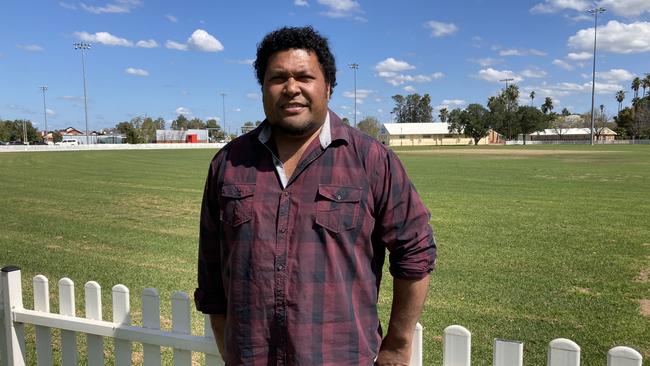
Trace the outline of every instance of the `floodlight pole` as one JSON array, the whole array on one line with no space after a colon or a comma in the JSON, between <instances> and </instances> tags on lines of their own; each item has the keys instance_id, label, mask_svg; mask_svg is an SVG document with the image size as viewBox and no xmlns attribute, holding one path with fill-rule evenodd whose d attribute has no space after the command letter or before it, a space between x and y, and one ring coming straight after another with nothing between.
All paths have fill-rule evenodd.
<instances>
[{"instance_id":1,"label":"floodlight pole","mask_svg":"<svg viewBox=\"0 0 650 366\"><path fill-rule=\"evenodd\" d=\"M600 7L587 10L590 14L594 15L594 34L593 57L592 84L591 114L590 142L590 146L594 144L594 114L595 92L595 80L596 58L597 32L597 26L598 14L604 12L606 8Z\"/></svg>"},{"instance_id":2,"label":"floodlight pole","mask_svg":"<svg viewBox=\"0 0 650 366\"><path fill-rule=\"evenodd\" d=\"M42 91L43 98L44 118L45 138L45 142L48 142L47 135L48 135L47 120L47 113L45 95L45 91L49 90L47 86L42 86L38 88Z\"/></svg>"},{"instance_id":3,"label":"floodlight pole","mask_svg":"<svg viewBox=\"0 0 650 366\"><path fill-rule=\"evenodd\" d=\"M349 67L354 70L354 126L356 129L357 125L357 88L356 86L357 72L359 65L356 63L351 63L353 64L349 64Z\"/></svg>"},{"instance_id":4,"label":"floodlight pole","mask_svg":"<svg viewBox=\"0 0 650 366\"><path fill-rule=\"evenodd\" d=\"M228 135L226 121L225 101L225 99L226 93L221 93L222 99L222 111L223 115L224 133L224 140L228 141Z\"/></svg>"},{"instance_id":5,"label":"floodlight pole","mask_svg":"<svg viewBox=\"0 0 650 366\"><path fill-rule=\"evenodd\" d=\"M89 143L88 119L87 106L87 95L86 84L85 65L84 50L91 49L91 43L86 43L81 42L79 43L73 43L74 48L81 50L82 66L84 98L85 123L85 129L86 145L90 144Z\"/></svg>"}]
</instances>

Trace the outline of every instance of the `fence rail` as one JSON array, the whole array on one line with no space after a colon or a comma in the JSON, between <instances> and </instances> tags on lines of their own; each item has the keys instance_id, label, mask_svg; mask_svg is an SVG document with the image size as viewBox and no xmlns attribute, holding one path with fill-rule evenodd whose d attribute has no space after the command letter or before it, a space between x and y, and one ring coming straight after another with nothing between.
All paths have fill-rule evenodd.
<instances>
[{"instance_id":1,"label":"fence rail","mask_svg":"<svg viewBox=\"0 0 650 366\"><path fill-rule=\"evenodd\" d=\"M191 304L189 296L181 291L172 294L172 332L160 330L160 297L155 289L144 289L142 295L142 326L131 325L130 291L123 284L112 287L112 321L103 321L101 287L97 282L89 281L84 285L85 319L76 315L74 283L66 277L58 281L59 299L59 314L50 313L49 280L39 274L33 278L34 310L25 309L23 303L21 273L17 267L4 267L1 271L0 294L0 365L21 366L34 362L27 359L25 344L25 323L35 326L35 336L36 364L41 365L53 365L51 329L61 329L61 352L63 365L77 365L79 348L76 342L78 333L86 336L88 366L104 365L104 337L114 338L114 365L132 365L132 343L143 344L143 361L145 366L161 365L161 347L173 348L173 365L193 365L192 352L204 353L206 365L224 365L215 344L208 317L204 318L204 335L191 335ZM443 331L443 366L471 366L471 333L464 327L452 324ZM558 338L549 342L547 366L579 366L581 348L569 339ZM493 366L522 366L524 342L494 339ZM642 357L640 353L630 347L615 347L608 351L607 366L642 366ZM411 361L410 366L423 366L423 329L419 323L414 331Z\"/></svg>"}]
</instances>

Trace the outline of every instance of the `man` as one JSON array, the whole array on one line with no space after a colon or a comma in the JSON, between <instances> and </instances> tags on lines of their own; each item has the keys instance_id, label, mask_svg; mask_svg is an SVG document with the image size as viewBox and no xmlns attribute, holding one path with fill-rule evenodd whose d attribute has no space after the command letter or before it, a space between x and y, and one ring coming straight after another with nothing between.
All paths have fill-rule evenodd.
<instances>
[{"instance_id":1,"label":"man","mask_svg":"<svg viewBox=\"0 0 650 366\"><path fill-rule=\"evenodd\" d=\"M255 130L234 140L216 154L210 165L202 204L197 289L195 293L197 308L210 316L218 347L227 365L373 365L405 365L409 363L412 334L426 296L429 272L433 269L436 249L428 214L395 155L377 141L342 123L337 115L328 110L328 102L336 82L336 67L326 39L309 27L279 29L267 35L258 47L255 69L262 91L266 120ZM386 248L390 253L390 271L394 278L393 304L388 330L383 340L377 313L377 302Z\"/></svg>"}]
</instances>

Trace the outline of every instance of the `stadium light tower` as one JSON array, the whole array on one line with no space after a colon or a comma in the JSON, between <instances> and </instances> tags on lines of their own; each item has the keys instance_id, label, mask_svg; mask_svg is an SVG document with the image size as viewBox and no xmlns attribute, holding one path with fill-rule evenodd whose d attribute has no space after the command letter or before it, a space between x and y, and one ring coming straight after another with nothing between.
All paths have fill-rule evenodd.
<instances>
[{"instance_id":1,"label":"stadium light tower","mask_svg":"<svg viewBox=\"0 0 650 366\"><path fill-rule=\"evenodd\" d=\"M594 34L593 57L592 84L591 114L590 142L590 145L593 145L594 141L594 114L595 92L595 77L596 61L597 27L598 14L605 12L606 9L602 7L597 7L587 11L594 16Z\"/></svg>"},{"instance_id":2,"label":"stadium light tower","mask_svg":"<svg viewBox=\"0 0 650 366\"><path fill-rule=\"evenodd\" d=\"M42 91L43 98L44 118L44 123L45 135L44 137L47 143L47 136L48 132L47 123L47 113L45 95L45 91L49 90L47 86L42 86L38 88Z\"/></svg>"},{"instance_id":3,"label":"stadium light tower","mask_svg":"<svg viewBox=\"0 0 650 366\"><path fill-rule=\"evenodd\" d=\"M73 43L74 48L81 51L82 65L83 82L84 98L85 123L85 129L86 145L90 144L89 143L88 123L87 102L86 80L85 71L85 64L84 51L91 48L91 43L86 43L80 42L78 43Z\"/></svg>"},{"instance_id":4,"label":"stadium light tower","mask_svg":"<svg viewBox=\"0 0 650 366\"><path fill-rule=\"evenodd\" d=\"M349 64L349 67L354 70L354 126L356 129L357 123L357 88L356 86L357 72L359 65L356 63L351 63L353 64Z\"/></svg>"}]
</instances>

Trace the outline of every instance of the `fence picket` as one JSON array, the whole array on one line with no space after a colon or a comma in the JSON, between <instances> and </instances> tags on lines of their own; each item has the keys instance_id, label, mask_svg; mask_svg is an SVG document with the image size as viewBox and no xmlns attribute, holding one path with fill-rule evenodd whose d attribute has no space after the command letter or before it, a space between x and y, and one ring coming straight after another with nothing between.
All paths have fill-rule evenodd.
<instances>
[{"instance_id":1,"label":"fence picket","mask_svg":"<svg viewBox=\"0 0 650 366\"><path fill-rule=\"evenodd\" d=\"M85 284L85 314L87 319L102 320L102 311L101 288L97 282L93 281L90 281ZM104 346L102 336L87 334L87 344L88 366L102 366L104 357Z\"/></svg>"},{"instance_id":2,"label":"fence picket","mask_svg":"<svg viewBox=\"0 0 650 366\"><path fill-rule=\"evenodd\" d=\"M186 293L182 292L174 292L171 298L172 304L172 329L173 333L190 334L191 332L190 299ZM185 365L190 366L191 364L191 351L177 349L173 349L173 353L174 365L179 366Z\"/></svg>"},{"instance_id":3,"label":"fence picket","mask_svg":"<svg viewBox=\"0 0 650 366\"><path fill-rule=\"evenodd\" d=\"M50 328L41 326L35 326L37 365L52 365L52 348L51 333ZM50 313L49 288L49 281L44 275L38 275L33 278L34 310L43 312Z\"/></svg>"},{"instance_id":4,"label":"fence picket","mask_svg":"<svg viewBox=\"0 0 650 366\"><path fill-rule=\"evenodd\" d=\"M549 344L547 363L548 366L580 366L580 348L576 343L571 340L562 338L552 340Z\"/></svg>"},{"instance_id":5,"label":"fence picket","mask_svg":"<svg viewBox=\"0 0 650 366\"><path fill-rule=\"evenodd\" d=\"M15 366L24 366L26 362L25 353L25 347L24 324L14 323L12 316L12 309L23 309L21 272L19 268L14 266L7 266L2 268L0 272L1 280L0 287L3 288L2 298L3 306L3 322L2 326L4 331L6 360L5 364Z\"/></svg>"},{"instance_id":6,"label":"fence picket","mask_svg":"<svg viewBox=\"0 0 650 366\"><path fill-rule=\"evenodd\" d=\"M452 325L445 328L443 338L443 366L471 366L471 333L464 327L457 325Z\"/></svg>"},{"instance_id":7,"label":"fence picket","mask_svg":"<svg viewBox=\"0 0 650 366\"><path fill-rule=\"evenodd\" d=\"M117 284L112 289L113 317L113 322L122 325L130 325L131 321L130 314L130 307L129 290L125 285ZM131 365L132 346L130 341L123 340L115 338L115 365Z\"/></svg>"},{"instance_id":8,"label":"fence picket","mask_svg":"<svg viewBox=\"0 0 650 366\"><path fill-rule=\"evenodd\" d=\"M214 336L211 325L210 316L209 314L204 314L204 337L214 340ZM224 366L225 364L222 358L218 356L205 354L205 365L216 366Z\"/></svg>"},{"instance_id":9,"label":"fence picket","mask_svg":"<svg viewBox=\"0 0 650 366\"><path fill-rule=\"evenodd\" d=\"M58 283L59 291L59 314L62 315L74 317L75 316L75 293L73 281L68 278L61 278ZM63 365L73 366L77 365L77 350L76 333L71 331L63 330L61 332L61 344Z\"/></svg>"},{"instance_id":10,"label":"fence picket","mask_svg":"<svg viewBox=\"0 0 650 366\"><path fill-rule=\"evenodd\" d=\"M409 366L422 366L422 362L423 362L422 358L423 344L422 335L423 329L422 325L418 322L415 327L413 335L411 355Z\"/></svg>"},{"instance_id":11,"label":"fence picket","mask_svg":"<svg viewBox=\"0 0 650 366\"><path fill-rule=\"evenodd\" d=\"M142 293L142 320L144 328L153 329L160 329L160 300L156 289L152 288L145 288ZM157 366L161 365L161 350L159 346L144 343L143 348L144 366Z\"/></svg>"},{"instance_id":12,"label":"fence picket","mask_svg":"<svg viewBox=\"0 0 650 366\"><path fill-rule=\"evenodd\" d=\"M3 290L3 286L0 282L0 365L8 365L7 339L4 320L4 305Z\"/></svg>"},{"instance_id":13,"label":"fence picket","mask_svg":"<svg viewBox=\"0 0 650 366\"><path fill-rule=\"evenodd\" d=\"M506 340L496 339L494 340L493 361L493 366L523 366L523 342Z\"/></svg>"},{"instance_id":14,"label":"fence picket","mask_svg":"<svg viewBox=\"0 0 650 366\"><path fill-rule=\"evenodd\" d=\"M607 357L607 366L642 366L642 355L637 351L629 347L619 346L620 347L615 347L609 350Z\"/></svg>"}]
</instances>

